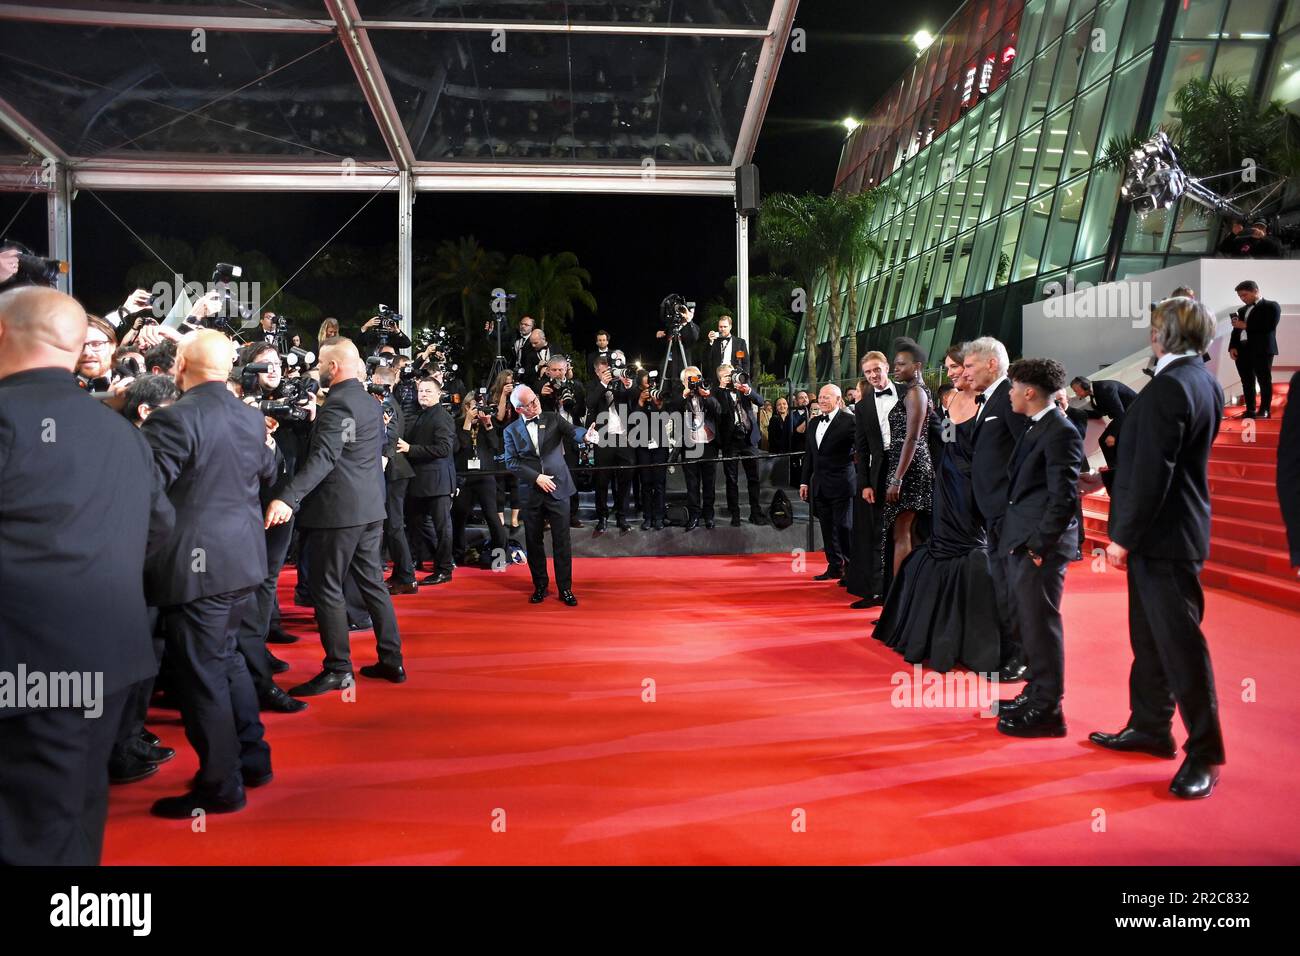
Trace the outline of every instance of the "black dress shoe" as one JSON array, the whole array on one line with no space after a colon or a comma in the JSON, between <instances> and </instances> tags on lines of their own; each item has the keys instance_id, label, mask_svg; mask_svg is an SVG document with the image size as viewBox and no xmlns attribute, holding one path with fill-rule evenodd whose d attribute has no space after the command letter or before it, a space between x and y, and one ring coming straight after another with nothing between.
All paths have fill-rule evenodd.
<instances>
[{"instance_id":1,"label":"black dress shoe","mask_svg":"<svg viewBox=\"0 0 1300 956\"><path fill-rule=\"evenodd\" d=\"M269 770L264 773L258 774L253 774L245 770L241 770L241 776L245 788L255 789L266 785L272 782L274 776L273 772Z\"/></svg>"},{"instance_id":2,"label":"black dress shoe","mask_svg":"<svg viewBox=\"0 0 1300 956\"><path fill-rule=\"evenodd\" d=\"M163 798L155 802L150 810L152 814L163 818L188 820L192 818L195 810L201 810L207 813L232 813L243 809L246 805L246 798L242 788L235 798L222 800L195 790L179 796Z\"/></svg>"},{"instance_id":3,"label":"black dress shoe","mask_svg":"<svg viewBox=\"0 0 1300 956\"><path fill-rule=\"evenodd\" d=\"M640 526L642 531L648 531L653 530L653 523L649 520L644 520Z\"/></svg>"},{"instance_id":4,"label":"black dress shoe","mask_svg":"<svg viewBox=\"0 0 1300 956\"><path fill-rule=\"evenodd\" d=\"M291 665L288 662L278 658L274 655L268 652L270 671L274 674L284 673L289 670Z\"/></svg>"},{"instance_id":5,"label":"black dress shoe","mask_svg":"<svg viewBox=\"0 0 1300 956\"><path fill-rule=\"evenodd\" d=\"M360 668L360 673L365 677L384 680L394 683L403 683L408 678L403 666L380 662L372 665L366 665Z\"/></svg>"},{"instance_id":6,"label":"black dress shoe","mask_svg":"<svg viewBox=\"0 0 1300 956\"><path fill-rule=\"evenodd\" d=\"M139 752L143 759L149 762L157 764L163 764L173 759L176 753L175 749L159 745L149 745L141 741L141 749Z\"/></svg>"},{"instance_id":7,"label":"black dress shoe","mask_svg":"<svg viewBox=\"0 0 1300 956\"><path fill-rule=\"evenodd\" d=\"M733 515L730 519L730 525L733 527L741 527L741 519L739 515Z\"/></svg>"},{"instance_id":8,"label":"black dress shoe","mask_svg":"<svg viewBox=\"0 0 1300 956\"><path fill-rule=\"evenodd\" d=\"M147 778L157 773L159 768L157 763L147 761L133 754L109 761L109 777L110 783L117 785L133 783Z\"/></svg>"},{"instance_id":9,"label":"black dress shoe","mask_svg":"<svg viewBox=\"0 0 1300 956\"><path fill-rule=\"evenodd\" d=\"M1047 711L1031 705L1027 705L1011 715L999 717L997 728L1003 734L1022 738L1065 737L1068 732L1059 706Z\"/></svg>"},{"instance_id":10,"label":"black dress shoe","mask_svg":"<svg viewBox=\"0 0 1300 956\"><path fill-rule=\"evenodd\" d=\"M879 595L873 595L862 599L855 602L850 605L850 609L866 609L877 606L883 606L883 598Z\"/></svg>"},{"instance_id":11,"label":"black dress shoe","mask_svg":"<svg viewBox=\"0 0 1300 956\"><path fill-rule=\"evenodd\" d=\"M1023 662L1018 659L1012 659L1003 665L999 673L999 681L1005 683L1012 683L1026 681L1028 668Z\"/></svg>"},{"instance_id":12,"label":"black dress shoe","mask_svg":"<svg viewBox=\"0 0 1300 956\"><path fill-rule=\"evenodd\" d=\"M665 529L665 525L663 519L657 519L653 522L652 529L656 531Z\"/></svg>"},{"instance_id":13,"label":"black dress shoe","mask_svg":"<svg viewBox=\"0 0 1300 956\"><path fill-rule=\"evenodd\" d=\"M273 686L270 691L259 697L259 710L285 713L297 713L307 709L308 705L305 701L297 700L277 686Z\"/></svg>"},{"instance_id":14,"label":"black dress shoe","mask_svg":"<svg viewBox=\"0 0 1300 956\"><path fill-rule=\"evenodd\" d=\"M1112 734L1101 732L1094 732L1089 735L1089 740L1107 749L1123 752L1140 752L1167 759L1176 757L1176 746L1172 735L1167 734L1162 737L1142 732L1126 726L1120 732Z\"/></svg>"},{"instance_id":15,"label":"black dress shoe","mask_svg":"<svg viewBox=\"0 0 1300 956\"><path fill-rule=\"evenodd\" d=\"M999 701L996 713L999 718L1008 717L1012 716L1024 708L1028 702L1028 697L1026 693L1022 693L1010 700Z\"/></svg>"},{"instance_id":16,"label":"black dress shoe","mask_svg":"<svg viewBox=\"0 0 1300 956\"><path fill-rule=\"evenodd\" d=\"M452 573L442 572L441 573L431 574L419 582L420 586L425 586L440 585L445 583L449 583L452 579Z\"/></svg>"},{"instance_id":17,"label":"black dress shoe","mask_svg":"<svg viewBox=\"0 0 1300 956\"><path fill-rule=\"evenodd\" d=\"M568 589L559 591L560 599L569 607L577 606L578 601L572 590L566 590Z\"/></svg>"},{"instance_id":18,"label":"black dress shoe","mask_svg":"<svg viewBox=\"0 0 1300 956\"><path fill-rule=\"evenodd\" d=\"M763 515L759 513L751 513L749 520L751 524L758 526L764 526L769 524L768 519Z\"/></svg>"},{"instance_id":19,"label":"black dress shoe","mask_svg":"<svg viewBox=\"0 0 1300 956\"><path fill-rule=\"evenodd\" d=\"M152 746L158 746L162 743L159 737L146 729L141 732L139 736L142 741Z\"/></svg>"},{"instance_id":20,"label":"black dress shoe","mask_svg":"<svg viewBox=\"0 0 1300 956\"><path fill-rule=\"evenodd\" d=\"M392 582L387 585L387 589L390 595L396 595L413 594L418 593L418 585L414 582Z\"/></svg>"},{"instance_id":21,"label":"black dress shoe","mask_svg":"<svg viewBox=\"0 0 1300 956\"><path fill-rule=\"evenodd\" d=\"M352 632L369 630L373 629L373 621L371 618L367 618L362 621L353 623L354 622L349 622L349 631Z\"/></svg>"},{"instance_id":22,"label":"black dress shoe","mask_svg":"<svg viewBox=\"0 0 1300 956\"><path fill-rule=\"evenodd\" d=\"M299 636L290 634L279 628L273 628L268 632L267 639L267 643L286 644L291 644L296 642L300 639Z\"/></svg>"},{"instance_id":23,"label":"black dress shoe","mask_svg":"<svg viewBox=\"0 0 1300 956\"><path fill-rule=\"evenodd\" d=\"M601 533L607 531L607 520L602 517L597 520L594 530L595 533Z\"/></svg>"},{"instance_id":24,"label":"black dress shoe","mask_svg":"<svg viewBox=\"0 0 1300 956\"><path fill-rule=\"evenodd\" d=\"M715 522L713 518L708 518L703 520L703 525L706 529L711 530L715 528Z\"/></svg>"},{"instance_id":25,"label":"black dress shoe","mask_svg":"<svg viewBox=\"0 0 1300 956\"><path fill-rule=\"evenodd\" d=\"M697 528L699 525L698 519L692 518L685 523L684 532L689 532Z\"/></svg>"},{"instance_id":26,"label":"black dress shoe","mask_svg":"<svg viewBox=\"0 0 1300 956\"><path fill-rule=\"evenodd\" d=\"M827 570L818 575L814 576L813 580L821 581L834 580L839 581L843 576L842 571L829 568Z\"/></svg>"},{"instance_id":27,"label":"black dress shoe","mask_svg":"<svg viewBox=\"0 0 1300 956\"><path fill-rule=\"evenodd\" d=\"M533 604L539 604L543 602L548 593L548 589L545 585L541 587L536 587L533 593L529 598L529 602Z\"/></svg>"},{"instance_id":28,"label":"black dress shoe","mask_svg":"<svg viewBox=\"0 0 1300 956\"><path fill-rule=\"evenodd\" d=\"M1188 755L1170 785L1170 792L1183 799L1204 799L1211 795L1220 775L1219 767L1211 764L1200 758Z\"/></svg>"},{"instance_id":29,"label":"black dress shoe","mask_svg":"<svg viewBox=\"0 0 1300 956\"><path fill-rule=\"evenodd\" d=\"M616 523L619 530L624 533L631 532L632 529L629 523L624 519L618 519Z\"/></svg>"},{"instance_id":30,"label":"black dress shoe","mask_svg":"<svg viewBox=\"0 0 1300 956\"><path fill-rule=\"evenodd\" d=\"M288 693L295 697L315 696L354 686L355 681L352 673L345 671L323 671L309 681L290 689Z\"/></svg>"}]
</instances>

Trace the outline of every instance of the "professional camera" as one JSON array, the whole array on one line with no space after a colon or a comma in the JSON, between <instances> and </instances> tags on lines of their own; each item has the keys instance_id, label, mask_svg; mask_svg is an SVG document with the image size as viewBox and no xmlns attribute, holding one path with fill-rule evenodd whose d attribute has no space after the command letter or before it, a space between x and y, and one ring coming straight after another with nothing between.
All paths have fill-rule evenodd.
<instances>
[{"instance_id":1,"label":"professional camera","mask_svg":"<svg viewBox=\"0 0 1300 956\"><path fill-rule=\"evenodd\" d=\"M296 422L306 421L310 416L307 406L313 403L321 385L313 378L304 378L284 379L272 395L272 399L259 401L258 408L263 414L283 422L291 421Z\"/></svg>"},{"instance_id":2,"label":"professional camera","mask_svg":"<svg viewBox=\"0 0 1300 956\"><path fill-rule=\"evenodd\" d=\"M5 239L0 244L0 250L14 249L19 253L17 272L10 281L15 285L30 284L54 287L60 274L68 273L68 263L57 259L48 259L34 255L31 249L21 243Z\"/></svg>"},{"instance_id":3,"label":"professional camera","mask_svg":"<svg viewBox=\"0 0 1300 956\"><path fill-rule=\"evenodd\" d=\"M366 389L368 393L379 396L386 399L392 394L392 386L388 384L382 384L371 382L366 385Z\"/></svg>"},{"instance_id":4,"label":"professional camera","mask_svg":"<svg viewBox=\"0 0 1300 956\"><path fill-rule=\"evenodd\" d=\"M624 353L620 350L613 350L609 356L609 367L611 375L611 379L606 388L612 388L617 380L627 380L630 378L627 361Z\"/></svg>"},{"instance_id":5,"label":"professional camera","mask_svg":"<svg viewBox=\"0 0 1300 956\"><path fill-rule=\"evenodd\" d=\"M144 370L141 365L138 359L133 356L128 356L113 367L112 376L114 379L121 378L137 378L144 374Z\"/></svg>"},{"instance_id":6,"label":"professional camera","mask_svg":"<svg viewBox=\"0 0 1300 956\"><path fill-rule=\"evenodd\" d=\"M378 306L378 317L380 321L379 328L381 334L391 334L400 331L400 326L404 317L383 303Z\"/></svg>"},{"instance_id":7,"label":"professional camera","mask_svg":"<svg viewBox=\"0 0 1300 956\"><path fill-rule=\"evenodd\" d=\"M230 282L243 276L241 266L218 262L214 267L211 280L214 290L219 293L220 301L216 312L203 318L201 324L207 328L213 328L232 336L237 336L240 330L229 321L236 317L246 324L252 322L255 317L254 310L239 300L230 290Z\"/></svg>"},{"instance_id":8,"label":"professional camera","mask_svg":"<svg viewBox=\"0 0 1300 956\"><path fill-rule=\"evenodd\" d=\"M710 394L702 376L698 375L692 375L687 377L687 388L689 392L697 396L706 397Z\"/></svg>"},{"instance_id":9,"label":"professional camera","mask_svg":"<svg viewBox=\"0 0 1300 956\"><path fill-rule=\"evenodd\" d=\"M681 330L691 319L690 307L687 301L681 295L673 293L664 298L661 303L661 320L665 332L670 336L678 334Z\"/></svg>"},{"instance_id":10,"label":"professional camera","mask_svg":"<svg viewBox=\"0 0 1300 956\"><path fill-rule=\"evenodd\" d=\"M480 387L474 397L473 405L476 414L487 416L493 415L495 411L495 407L491 401L486 387Z\"/></svg>"},{"instance_id":11,"label":"professional camera","mask_svg":"<svg viewBox=\"0 0 1300 956\"><path fill-rule=\"evenodd\" d=\"M751 384L749 377L745 372L738 370L734 370L731 374L731 383L733 387L747 386Z\"/></svg>"},{"instance_id":12,"label":"professional camera","mask_svg":"<svg viewBox=\"0 0 1300 956\"><path fill-rule=\"evenodd\" d=\"M313 352L293 345L281 358L286 370L295 369L302 371L308 370L315 364L317 356Z\"/></svg>"}]
</instances>

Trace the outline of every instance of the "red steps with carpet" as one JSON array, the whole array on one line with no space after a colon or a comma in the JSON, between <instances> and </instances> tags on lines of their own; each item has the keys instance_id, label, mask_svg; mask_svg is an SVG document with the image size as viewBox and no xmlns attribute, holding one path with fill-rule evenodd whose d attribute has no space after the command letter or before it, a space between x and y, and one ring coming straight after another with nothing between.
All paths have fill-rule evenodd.
<instances>
[{"instance_id":1,"label":"red steps with carpet","mask_svg":"<svg viewBox=\"0 0 1300 956\"><path fill-rule=\"evenodd\" d=\"M1300 610L1300 582L1290 564L1287 538L1276 493L1276 463L1282 416L1286 406L1288 385L1295 368L1274 368L1275 386L1270 419L1245 420L1240 407L1229 407L1209 459L1212 519L1210 556L1203 569L1202 582L1208 587L1217 587L1283 607ZM1090 547L1104 547L1110 542L1107 533L1109 499L1104 490L1084 497L1085 532Z\"/></svg>"}]
</instances>

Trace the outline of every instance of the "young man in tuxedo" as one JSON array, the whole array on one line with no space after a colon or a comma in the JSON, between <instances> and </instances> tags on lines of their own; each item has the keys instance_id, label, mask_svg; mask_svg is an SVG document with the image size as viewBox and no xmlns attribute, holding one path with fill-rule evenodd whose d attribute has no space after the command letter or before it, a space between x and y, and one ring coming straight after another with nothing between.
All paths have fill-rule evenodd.
<instances>
[{"instance_id":1,"label":"young man in tuxedo","mask_svg":"<svg viewBox=\"0 0 1300 956\"><path fill-rule=\"evenodd\" d=\"M1033 674L1023 692L1008 704L999 706L998 732L1019 737L1062 737L1067 733L1062 711L1064 664L1063 624L1060 609L1066 570L1077 549L1077 482L1083 458L1083 440L1054 403L1054 394L1064 386L1065 369L1053 359L1022 359L1009 367L1011 409L1027 418L1027 427L1014 448L1008 470L1008 503L999 534L999 546L1005 556L1024 655Z\"/></svg>"},{"instance_id":2,"label":"young man in tuxedo","mask_svg":"<svg viewBox=\"0 0 1300 956\"><path fill-rule=\"evenodd\" d=\"M1002 646L1001 681L1013 682L1025 679L1026 675L1012 593L1009 587L1010 573L1007 550L999 546L999 535L1008 500L1008 463L1017 442L1028 426L1028 418L1013 409L1010 398L1011 384L1006 375L1009 362L1005 345L991 337L981 337L969 343L964 360L965 375L973 385L977 407L971 479L974 513L979 515L989 540L989 552Z\"/></svg>"},{"instance_id":3,"label":"young man in tuxedo","mask_svg":"<svg viewBox=\"0 0 1300 956\"><path fill-rule=\"evenodd\" d=\"M1108 418L1108 423L1099 440L1100 449L1109 469L1114 467L1118 438L1128 407L1136 400L1137 392L1120 382L1108 380L1093 381L1083 376L1077 376L1069 383L1077 398L1088 400L1088 405L1082 410L1089 420Z\"/></svg>"},{"instance_id":4,"label":"young man in tuxedo","mask_svg":"<svg viewBox=\"0 0 1300 956\"><path fill-rule=\"evenodd\" d=\"M1127 567L1130 640L1134 657L1129 682L1131 714L1127 725L1117 733L1092 733L1089 739L1108 749L1142 752L1169 759L1176 755L1171 726L1176 703L1189 734L1184 746L1187 756L1169 788L1178 797L1190 799L1210 797L1225 759L1212 666L1201 625L1204 603L1199 574L1209 551L1211 516L1207 461L1220 424L1224 397L1221 387L1201 359L1215 335L1215 317L1202 305L1185 297L1162 301L1153 313L1149 335L1157 361L1155 375L1130 408L1119 446L1119 467L1111 497L1107 559L1114 567Z\"/></svg>"},{"instance_id":5,"label":"young man in tuxedo","mask_svg":"<svg viewBox=\"0 0 1300 956\"><path fill-rule=\"evenodd\" d=\"M1271 374L1273 361L1278 352L1276 332L1280 319L1280 307L1277 302L1263 299L1256 282L1247 280L1238 284L1235 290L1244 307L1232 315L1232 331L1228 348L1240 375L1246 409L1243 417L1270 418L1273 392ZM1256 409L1256 381L1259 385L1259 410Z\"/></svg>"},{"instance_id":6,"label":"young man in tuxedo","mask_svg":"<svg viewBox=\"0 0 1300 956\"><path fill-rule=\"evenodd\" d=\"M860 599L850 606L857 610L883 605L886 577L878 543L887 486L886 467L889 444L888 414L899 399L902 387L889 380L889 360L882 352L872 351L863 358L862 369L867 386L854 408L857 499L853 511L853 547L847 586L848 591Z\"/></svg>"},{"instance_id":7,"label":"young man in tuxedo","mask_svg":"<svg viewBox=\"0 0 1300 956\"><path fill-rule=\"evenodd\" d=\"M569 521L569 500L576 490L564 459L565 438L577 443L595 444L598 438L595 426L585 430L579 425L566 422L553 412L543 412L537 395L529 386L521 385L512 390L510 400L520 416L506 428L504 435L504 454L507 467L520 477L520 489L524 499L521 510L525 524L527 559L534 587L529 603L541 604L549 590L543 524L549 520L555 573L560 598L567 606L576 606L578 602L572 590L572 563Z\"/></svg>"},{"instance_id":8,"label":"young man in tuxedo","mask_svg":"<svg viewBox=\"0 0 1300 956\"><path fill-rule=\"evenodd\" d=\"M813 419L804 460L800 498L813 503L820 523L828 568L814 580L841 580L852 548L851 506L856 482L852 460L855 436L854 417L844 409L840 389L835 384L826 384L818 393L818 405L822 414Z\"/></svg>"},{"instance_id":9,"label":"young man in tuxedo","mask_svg":"<svg viewBox=\"0 0 1300 956\"><path fill-rule=\"evenodd\" d=\"M587 365L590 374L594 376L597 371L597 362L602 358L609 360L611 355L610 339L607 330L598 330L595 336L595 351L589 355Z\"/></svg>"},{"instance_id":10,"label":"young man in tuxedo","mask_svg":"<svg viewBox=\"0 0 1300 956\"><path fill-rule=\"evenodd\" d=\"M723 365L728 365L736 372L740 372L748 376L752 367L748 345L742 337L732 335L732 317L724 315L718 319L718 330L708 332L708 340L710 344L710 360L708 366L716 374L716 370ZM717 385L719 381L715 376L713 383Z\"/></svg>"}]
</instances>

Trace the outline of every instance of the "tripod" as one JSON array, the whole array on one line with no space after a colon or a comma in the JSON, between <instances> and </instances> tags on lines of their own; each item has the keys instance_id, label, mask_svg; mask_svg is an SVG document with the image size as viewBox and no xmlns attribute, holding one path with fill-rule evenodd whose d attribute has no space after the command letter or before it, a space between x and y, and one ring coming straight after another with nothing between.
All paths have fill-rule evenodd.
<instances>
[{"instance_id":1,"label":"tripod","mask_svg":"<svg viewBox=\"0 0 1300 956\"><path fill-rule=\"evenodd\" d=\"M504 293L493 298L505 299L506 303L506 308L500 311L493 309L494 314L491 320L495 325L496 352L486 384L490 389L502 371L514 370L504 357L502 345L502 338L503 328L509 324L509 315L510 305L516 297L514 294Z\"/></svg>"},{"instance_id":2,"label":"tripod","mask_svg":"<svg viewBox=\"0 0 1300 956\"><path fill-rule=\"evenodd\" d=\"M669 334L664 358L661 368L658 387L660 395L665 395L664 391L668 384L667 377L673 356L673 346L676 345L682 362L681 368L685 369L689 364L684 344L681 340L681 326L679 325Z\"/></svg>"}]
</instances>

